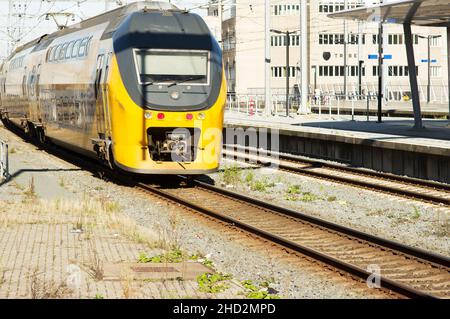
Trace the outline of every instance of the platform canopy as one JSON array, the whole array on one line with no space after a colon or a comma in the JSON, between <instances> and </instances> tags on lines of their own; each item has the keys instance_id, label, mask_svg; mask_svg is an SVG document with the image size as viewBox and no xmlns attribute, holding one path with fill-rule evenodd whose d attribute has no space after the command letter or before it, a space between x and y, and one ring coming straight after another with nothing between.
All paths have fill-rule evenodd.
<instances>
[{"instance_id":1,"label":"platform canopy","mask_svg":"<svg viewBox=\"0 0 450 319\"><path fill-rule=\"evenodd\" d=\"M375 6L370 6L361 8L342 11L328 15L329 17L353 20L360 20L370 22L382 22L403 24L405 23L422 26L435 26L446 27L450 26L450 0L408 0L404 1L397 1Z\"/></svg>"},{"instance_id":2,"label":"platform canopy","mask_svg":"<svg viewBox=\"0 0 450 319\"><path fill-rule=\"evenodd\" d=\"M404 28L405 42L405 47L408 61L409 75L415 122L415 128L422 128L422 118L417 78L413 44L413 38L411 30L411 25L434 27L445 27L447 31L448 80L450 85L450 0L406 0L386 3L374 6L370 6L348 10L341 11L327 15L332 18L363 21L369 22L388 23L402 24ZM383 56L383 51L380 45L379 57ZM450 88L449 91L449 117L450 115ZM379 93L379 99L381 100L382 93Z\"/></svg>"}]
</instances>

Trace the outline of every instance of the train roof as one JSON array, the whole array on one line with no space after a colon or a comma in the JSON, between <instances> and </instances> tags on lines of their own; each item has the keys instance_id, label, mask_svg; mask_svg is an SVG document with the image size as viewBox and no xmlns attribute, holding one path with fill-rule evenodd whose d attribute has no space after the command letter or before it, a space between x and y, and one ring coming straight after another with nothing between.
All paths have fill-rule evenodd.
<instances>
[{"instance_id":1,"label":"train roof","mask_svg":"<svg viewBox=\"0 0 450 319\"><path fill-rule=\"evenodd\" d=\"M43 44L36 47L46 48L48 43L61 36L100 24L107 22L110 22L102 38L103 39L111 37L118 25L122 22L125 17L134 12L142 10L145 11L176 11L181 12L185 11L178 8L171 3L155 1L142 1L129 4L101 14L87 19L66 27L53 33L44 35L20 46L15 49L6 60L8 60L14 55L19 52L39 44Z\"/></svg>"}]
</instances>

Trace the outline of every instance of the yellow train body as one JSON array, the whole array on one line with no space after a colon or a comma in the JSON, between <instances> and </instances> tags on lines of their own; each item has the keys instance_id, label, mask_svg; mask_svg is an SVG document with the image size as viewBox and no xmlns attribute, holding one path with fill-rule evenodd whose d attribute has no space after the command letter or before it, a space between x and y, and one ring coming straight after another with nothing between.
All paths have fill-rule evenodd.
<instances>
[{"instance_id":1,"label":"yellow train body","mask_svg":"<svg viewBox=\"0 0 450 319\"><path fill-rule=\"evenodd\" d=\"M109 87L109 104L111 112L111 123L113 144L112 148L116 165L125 170L145 174L204 174L212 172L218 169L220 161L222 144L222 132L227 89L225 80L223 78L219 96L215 104L207 110L192 112L171 112L144 110L131 99L123 83L116 60L113 56ZM151 159L148 150L147 129L153 127L197 128L201 130L196 159L192 162L158 162ZM186 120L187 113L194 115L192 120ZM165 114L163 120L156 118L159 113ZM204 119L199 119L199 114L203 114ZM145 113L150 114L150 118L146 118Z\"/></svg>"},{"instance_id":2,"label":"yellow train body","mask_svg":"<svg viewBox=\"0 0 450 319\"><path fill-rule=\"evenodd\" d=\"M128 172L143 174L205 174L217 170L220 162L224 111L227 89L220 48L202 19L197 15L184 12L167 3L143 2L128 5L35 40L16 49L0 68L0 117L3 121L20 127L41 141L48 140ZM146 67L147 58L151 60L150 68ZM179 133L180 128L188 133Z\"/></svg>"}]
</instances>

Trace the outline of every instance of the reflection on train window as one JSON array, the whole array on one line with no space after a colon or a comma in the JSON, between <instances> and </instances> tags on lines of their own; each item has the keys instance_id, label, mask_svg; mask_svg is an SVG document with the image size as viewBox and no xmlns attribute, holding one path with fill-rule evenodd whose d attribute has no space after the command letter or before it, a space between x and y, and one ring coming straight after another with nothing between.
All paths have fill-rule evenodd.
<instances>
[{"instance_id":1,"label":"reflection on train window","mask_svg":"<svg viewBox=\"0 0 450 319\"><path fill-rule=\"evenodd\" d=\"M56 48L55 54L54 57L54 61L56 61L58 59L60 51L61 51L62 46L60 45L59 44Z\"/></svg>"},{"instance_id":2,"label":"reflection on train window","mask_svg":"<svg viewBox=\"0 0 450 319\"><path fill-rule=\"evenodd\" d=\"M85 51L88 39L89 38L84 38L81 43L80 46L78 53L78 56L81 57L85 55L86 51Z\"/></svg>"},{"instance_id":3,"label":"reflection on train window","mask_svg":"<svg viewBox=\"0 0 450 319\"><path fill-rule=\"evenodd\" d=\"M65 58L65 53L68 46L68 43L64 43L60 54L59 59L61 60Z\"/></svg>"},{"instance_id":4,"label":"reflection on train window","mask_svg":"<svg viewBox=\"0 0 450 319\"><path fill-rule=\"evenodd\" d=\"M80 39L76 41L73 47L72 52L72 56L71 54L72 58L73 58L78 56L78 52L81 41Z\"/></svg>"},{"instance_id":5,"label":"reflection on train window","mask_svg":"<svg viewBox=\"0 0 450 319\"><path fill-rule=\"evenodd\" d=\"M136 50L135 55L139 81L141 83L168 83L192 85L204 85L208 84L209 62L209 53L205 51L163 50Z\"/></svg>"},{"instance_id":6,"label":"reflection on train window","mask_svg":"<svg viewBox=\"0 0 450 319\"><path fill-rule=\"evenodd\" d=\"M74 44L74 41L71 41L68 46L66 50L65 57L67 59L71 58L72 49Z\"/></svg>"}]
</instances>

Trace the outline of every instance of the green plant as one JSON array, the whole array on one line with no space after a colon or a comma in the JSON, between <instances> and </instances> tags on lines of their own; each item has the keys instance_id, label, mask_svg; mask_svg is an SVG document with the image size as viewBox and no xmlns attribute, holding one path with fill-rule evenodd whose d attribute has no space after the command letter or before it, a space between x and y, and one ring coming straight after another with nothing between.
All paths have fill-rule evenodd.
<instances>
[{"instance_id":1,"label":"green plant","mask_svg":"<svg viewBox=\"0 0 450 319\"><path fill-rule=\"evenodd\" d=\"M199 254L194 254L189 257L189 260L197 261L201 261L202 264L206 266L214 269L214 266L213 261L212 261L205 257L203 257Z\"/></svg>"},{"instance_id":2,"label":"green plant","mask_svg":"<svg viewBox=\"0 0 450 319\"><path fill-rule=\"evenodd\" d=\"M250 172L248 172L245 178L245 182L248 184L251 184L253 182L254 178L254 174L251 170Z\"/></svg>"},{"instance_id":3,"label":"green plant","mask_svg":"<svg viewBox=\"0 0 450 319\"><path fill-rule=\"evenodd\" d=\"M247 294L247 298L252 299L280 299L280 297L276 295L269 294L268 292L264 290L259 290L261 291L257 291L251 292Z\"/></svg>"},{"instance_id":4,"label":"green plant","mask_svg":"<svg viewBox=\"0 0 450 319\"><path fill-rule=\"evenodd\" d=\"M178 249L175 249L164 254L158 255L151 257L147 256L145 253L141 253L138 258L138 262L141 263L180 263L183 261L184 257L182 251Z\"/></svg>"},{"instance_id":5,"label":"green plant","mask_svg":"<svg viewBox=\"0 0 450 319\"><path fill-rule=\"evenodd\" d=\"M261 283L261 287L256 286L251 280L247 280L240 283L249 291L246 295L247 298L252 299L279 299L280 297L276 295L271 294L268 292L270 287L270 282L265 282Z\"/></svg>"},{"instance_id":6,"label":"green plant","mask_svg":"<svg viewBox=\"0 0 450 319\"><path fill-rule=\"evenodd\" d=\"M223 179L224 183L228 185L232 185L239 184L241 181L241 169L237 166L229 166L231 167L226 167L223 172Z\"/></svg>"},{"instance_id":7,"label":"green plant","mask_svg":"<svg viewBox=\"0 0 450 319\"><path fill-rule=\"evenodd\" d=\"M210 293L218 293L224 291L229 288L229 284L225 281L231 280L232 276L228 274L217 273L213 274L209 273L205 273L197 277L197 282L199 285L199 290L203 292Z\"/></svg>"},{"instance_id":8,"label":"green plant","mask_svg":"<svg viewBox=\"0 0 450 319\"><path fill-rule=\"evenodd\" d=\"M328 202L333 202L337 200L338 199L334 196L329 196L327 199Z\"/></svg>"},{"instance_id":9,"label":"green plant","mask_svg":"<svg viewBox=\"0 0 450 319\"><path fill-rule=\"evenodd\" d=\"M214 267L213 261L209 260L210 259L205 258L202 262L203 265L211 268L215 268Z\"/></svg>"},{"instance_id":10,"label":"green plant","mask_svg":"<svg viewBox=\"0 0 450 319\"><path fill-rule=\"evenodd\" d=\"M412 219L419 219L421 216L421 214L418 208L414 206L413 208L413 212Z\"/></svg>"},{"instance_id":11,"label":"green plant","mask_svg":"<svg viewBox=\"0 0 450 319\"><path fill-rule=\"evenodd\" d=\"M302 197L300 199L301 201L306 202L311 202L316 200L320 198L316 195L312 193L308 192L304 192L303 194L302 192Z\"/></svg>"},{"instance_id":12,"label":"green plant","mask_svg":"<svg viewBox=\"0 0 450 319\"><path fill-rule=\"evenodd\" d=\"M9 153L11 154L15 154L16 153L16 149L14 147L10 147L12 148L9 148Z\"/></svg>"},{"instance_id":13,"label":"green plant","mask_svg":"<svg viewBox=\"0 0 450 319\"><path fill-rule=\"evenodd\" d=\"M96 294L94 297L94 299L104 299L104 296L100 294Z\"/></svg>"},{"instance_id":14,"label":"green plant","mask_svg":"<svg viewBox=\"0 0 450 319\"><path fill-rule=\"evenodd\" d=\"M286 191L287 194L300 194L301 192L301 190L300 185L291 185L291 187L290 185Z\"/></svg>"},{"instance_id":15,"label":"green plant","mask_svg":"<svg viewBox=\"0 0 450 319\"><path fill-rule=\"evenodd\" d=\"M257 180L252 183L251 188L253 191L266 192L267 190L267 188L271 188L275 186L275 183L271 182L268 182L264 177L263 179Z\"/></svg>"}]
</instances>

